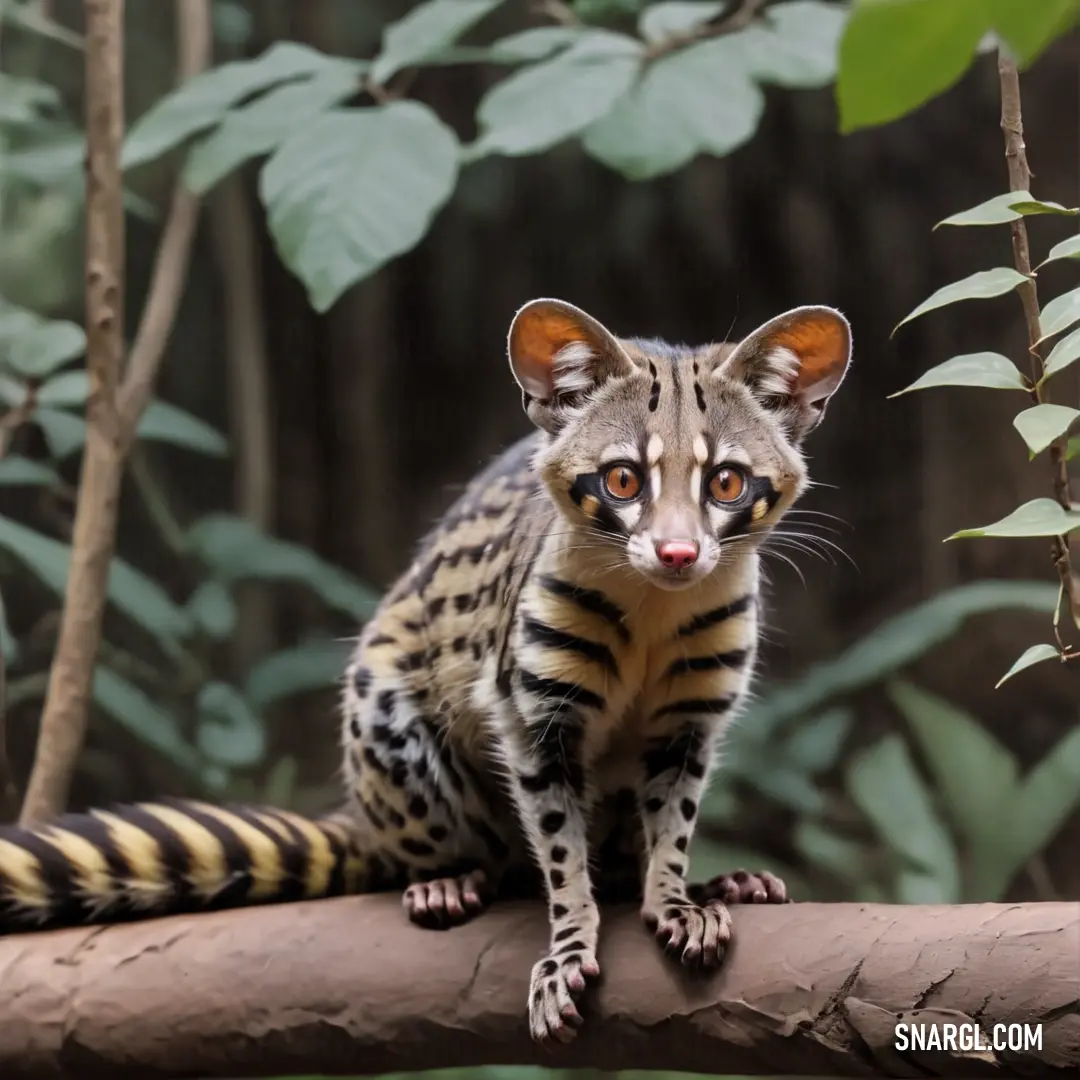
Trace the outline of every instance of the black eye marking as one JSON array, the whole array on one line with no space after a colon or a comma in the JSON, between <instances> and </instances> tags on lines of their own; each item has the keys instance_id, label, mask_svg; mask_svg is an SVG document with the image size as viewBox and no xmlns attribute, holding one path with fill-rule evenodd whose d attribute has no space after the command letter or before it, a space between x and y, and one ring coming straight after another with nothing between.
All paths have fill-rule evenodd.
<instances>
[{"instance_id":1,"label":"black eye marking","mask_svg":"<svg viewBox=\"0 0 1080 1080\"><path fill-rule=\"evenodd\" d=\"M706 413L706 403L702 389L696 378L693 384L697 403L699 409L702 413Z\"/></svg>"},{"instance_id":2,"label":"black eye marking","mask_svg":"<svg viewBox=\"0 0 1080 1080\"><path fill-rule=\"evenodd\" d=\"M649 412L655 412L658 406L660 391L660 384L656 367L652 361L648 361L648 365L650 373L653 379L648 405Z\"/></svg>"}]
</instances>

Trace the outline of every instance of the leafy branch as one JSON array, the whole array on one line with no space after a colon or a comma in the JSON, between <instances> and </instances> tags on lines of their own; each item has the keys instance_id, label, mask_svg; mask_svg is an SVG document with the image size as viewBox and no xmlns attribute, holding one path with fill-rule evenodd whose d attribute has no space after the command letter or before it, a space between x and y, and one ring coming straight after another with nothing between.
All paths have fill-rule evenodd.
<instances>
[{"instance_id":1,"label":"leafy branch","mask_svg":"<svg viewBox=\"0 0 1080 1080\"><path fill-rule=\"evenodd\" d=\"M1037 644L1026 650L996 685L1037 662L1055 658L1063 663L1080 658L1080 648L1064 643L1059 626L1063 602L1075 628L1080 629L1080 583L1072 568L1068 536L1080 526L1080 510L1072 500L1068 470L1070 431L1080 418L1080 410L1050 402L1047 381L1080 358L1080 329L1071 333L1043 358L1044 342L1080 321L1080 289L1074 289L1040 307L1025 220L1027 216L1044 215L1077 218L1080 210L1033 198L1030 193L1031 175L1024 146L1019 77L1016 61L1001 49L998 64L1001 93L1001 120L1009 178L1009 191L938 223L953 226L1010 224L1014 266L980 271L938 290L899 322L897 329L915 317L960 300L992 298L1016 290L1023 306L1031 374L1026 376L1005 355L989 352L954 357L932 369L899 393L936 386L975 386L1025 392L1033 404L1014 418L1014 426L1026 443L1032 458L1047 450L1051 465L1054 498L1035 498L994 524L956 531L948 540L969 537L1050 537L1052 559L1061 583L1052 621L1055 645ZM1054 246L1044 263L1080 254L1074 237Z\"/></svg>"}]
</instances>

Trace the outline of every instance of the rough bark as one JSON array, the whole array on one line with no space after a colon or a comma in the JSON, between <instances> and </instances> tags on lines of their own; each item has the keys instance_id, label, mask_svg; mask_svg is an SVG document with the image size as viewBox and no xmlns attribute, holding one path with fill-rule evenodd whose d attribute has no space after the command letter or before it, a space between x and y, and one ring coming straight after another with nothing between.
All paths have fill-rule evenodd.
<instances>
[{"instance_id":1,"label":"rough bark","mask_svg":"<svg viewBox=\"0 0 1080 1080\"><path fill-rule=\"evenodd\" d=\"M383 895L184 917L146 923L0 939L0 1075L9 1080L294 1075L354 1075L489 1063L685 1070L715 1074L1065 1077L1080 1065L1080 905L1065 902L1024 905L911 906L798 904L735 910L736 943L720 975L690 979L655 947L632 910L607 909L601 946L602 984L585 1003L586 1026L573 1044L546 1052L529 1042L523 1009L530 966L546 944L546 922L538 905L507 904L448 934L419 930L406 923L395 898ZM977 1019L989 1042L995 1024L1042 1023L1042 1049L1016 1053L895 1051L894 1027L900 1014L905 1022L945 1024Z\"/></svg>"}]
</instances>

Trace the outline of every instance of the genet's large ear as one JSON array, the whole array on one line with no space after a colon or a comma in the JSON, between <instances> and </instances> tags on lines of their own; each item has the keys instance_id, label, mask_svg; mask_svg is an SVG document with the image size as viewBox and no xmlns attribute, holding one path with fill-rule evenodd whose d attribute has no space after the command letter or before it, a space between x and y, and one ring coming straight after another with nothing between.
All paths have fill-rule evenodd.
<instances>
[{"instance_id":1,"label":"genet's large ear","mask_svg":"<svg viewBox=\"0 0 1080 1080\"><path fill-rule=\"evenodd\" d=\"M528 302L515 314L508 336L508 355L513 374L523 392L523 402L528 415L539 426L553 433L560 425L560 415L609 378L631 373L635 366L615 337L599 322L573 305L555 299L541 298Z\"/></svg>"},{"instance_id":2,"label":"genet's large ear","mask_svg":"<svg viewBox=\"0 0 1080 1080\"><path fill-rule=\"evenodd\" d=\"M744 383L763 405L775 411L797 441L820 422L829 400L843 381L851 359L851 332L849 323L838 310L822 306L805 306L791 310L765 323L737 345L717 364L713 374Z\"/></svg>"}]
</instances>

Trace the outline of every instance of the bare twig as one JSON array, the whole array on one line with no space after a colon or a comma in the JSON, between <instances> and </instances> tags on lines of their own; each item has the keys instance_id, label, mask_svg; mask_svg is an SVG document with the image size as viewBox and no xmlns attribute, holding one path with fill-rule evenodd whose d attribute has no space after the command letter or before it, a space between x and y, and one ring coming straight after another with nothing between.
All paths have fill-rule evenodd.
<instances>
[{"instance_id":1,"label":"bare twig","mask_svg":"<svg viewBox=\"0 0 1080 1080\"><path fill-rule=\"evenodd\" d=\"M124 226L120 156L124 125L123 100L123 0L86 0L87 211L86 315L90 388L87 405L87 433L75 517L71 559L59 635L29 785L20 820L26 823L48 818L62 811L85 734L95 661L99 650L109 569L114 547L124 460L151 394L183 286L198 209L197 199L177 185L154 268L149 295L125 373L123 359ZM189 78L208 64L211 38L209 0L176 0L180 76Z\"/></svg>"},{"instance_id":2,"label":"bare twig","mask_svg":"<svg viewBox=\"0 0 1080 1080\"><path fill-rule=\"evenodd\" d=\"M647 49L645 54L648 61L653 61L672 52L700 41L737 32L749 25L763 10L768 0L743 0L735 4L731 12L715 22L705 22L682 34L671 35Z\"/></svg>"},{"instance_id":3,"label":"bare twig","mask_svg":"<svg viewBox=\"0 0 1080 1080\"><path fill-rule=\"evenodd\" d=\"M1015 62L1002 51L998 63L1001 92L1001 125L1004 136L1010 191L1030 191L1031 174L1027 159L1023 133L1019 76ZM1032 368L1032 399L1037 404L1050 402L1044 385L1038 385L1044 373L1044 360L1038 343L1042 337L1037 287L1032 271L1025 218L1021 217L1011 223L1012 241L1015 267L1027 280L1017 288L1023 307L1027 328ZM1075 625L1080 628L1080 587L1072 571L1068 537L1054 537L1051 546L1052 559L1061 581L1062 592ZM1065 510L1070 510L1072 505L1066 455L1068 439L1066 435L1053 442L1049 448L1055 497ZM1059 638L1058 645L1063 655L1068 651Z\"/></svg>"},{"instance_id":4,"label":"bare twig","mask_svg":"<svg viewBox=\"0 0 1080 1080\"><path fill-rule=\"evenodd\" d=\"M36 387L31 385L27 389L26 397L20 404L8 410L0 419L0 460L8 453L16 433L22 425L29 421L36 408Z\"/></svg>"}]
</instances>

